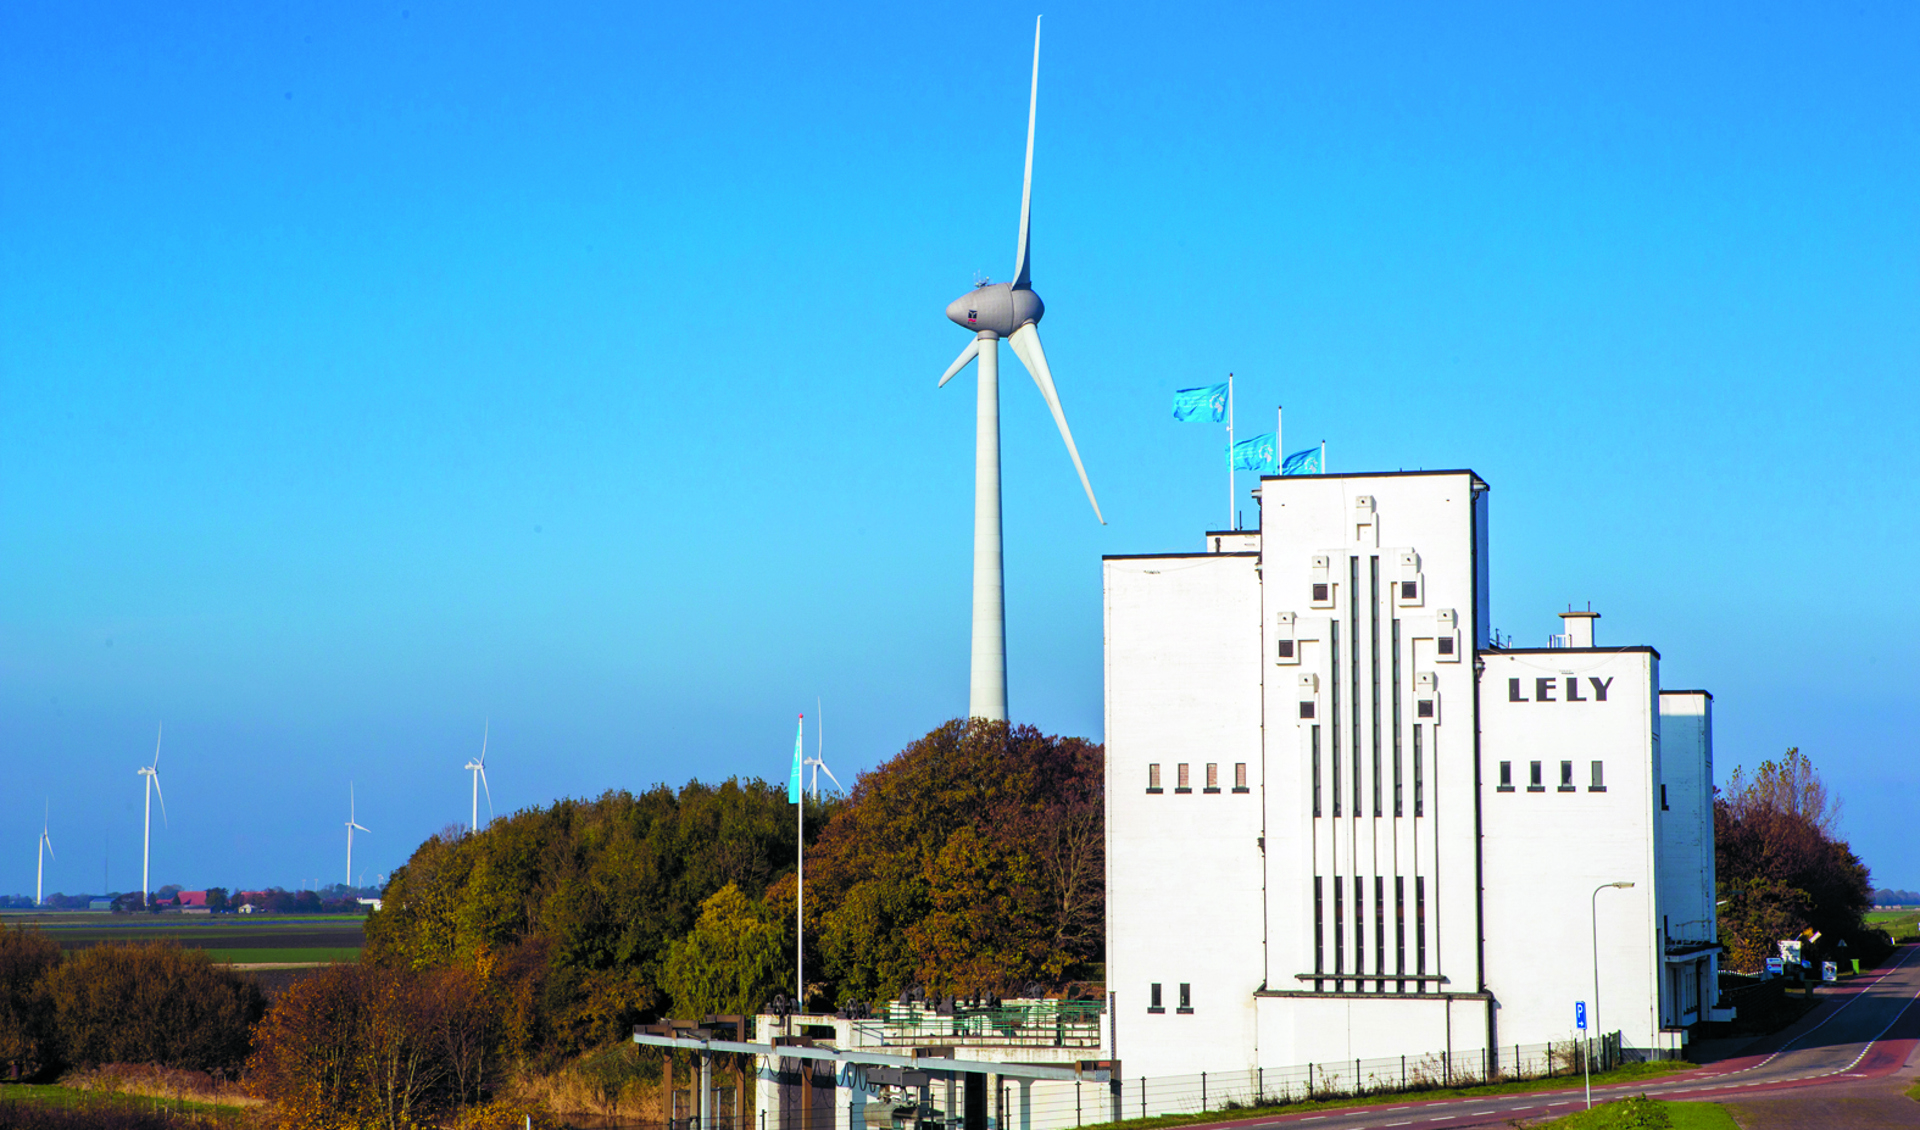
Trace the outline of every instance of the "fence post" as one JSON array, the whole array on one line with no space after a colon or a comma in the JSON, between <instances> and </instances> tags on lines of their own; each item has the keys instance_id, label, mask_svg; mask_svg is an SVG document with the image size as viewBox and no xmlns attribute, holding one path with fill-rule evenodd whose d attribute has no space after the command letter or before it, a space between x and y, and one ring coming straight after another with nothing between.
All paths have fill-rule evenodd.
<instances>
[{"instance_id":1,"label":"fence post","mask_svg":"<svg viewBox=\"0 0 1920 1130\"><path fill-rule=\"evenodd\" d=\"M1361 1061L1357 1056L1354 1062L1355 1068L1355 1074L1353 1088L1353 1093L1357 1096L1363 1094L1362 1078L1361 1073Z\"/></svg>"},{"instance_id":2,"label":"fence post","mask_svg":"<svg viewBox=\"0 0 1920 1130\"><path fill-rule=\"evenodd\" d=\"M1147 1117L1146 1077L1143 1075L1141 1078L1141 1102L1142 1118Z\"/></svg>"},{"instance_id":3,"label":"fence post","mask_svg":"<svg viewBox=\"0 0 1920 1130\"><path fill-rule=\"evenodd\" d=\"M1256 1067L1256 1105L1263 1103L1265 1098L1264 1085L1264 1067Z\"/></svg>"},{"instance_id":4,"label":"fence post","mask_svg":"<svg viewBox=\"0 0 1920 1130\"><path fill-rule=\"evenodd\" d=\"M1449 1050L1443 1050L1442 1056L1443 1060L1443 1081L1447 1086L1451 1086L1450 1048Z\"/></svg>"},{"instance_id":5,"label":"fence post","mask_svg":"<svg viewBox=\"0 0 1920 1130\"><path fill-rule=\"evenodd\" d=\"M1075 1084L1076 1114L1076 1127L1082 1125L1081 1088L1081 1082L1076 1079Z\"/></svg>"},{"instance_id":6,"label":"fence post","mask_svg":"<svg viewBox=\"0 0 1920 1130\"><path fill-rule=\"evenodd\" d=\"M1207 1074L1204 1070L1201 1074L1202 1110L1204 1112L1209 1109L1207 1102Z\"/></svg>"},{"instance_id":7,"label":"fence post","mask_svg":"<svg viewBox=\"0 0 1920 1130\"><path fill-rule=\"evenodd\" d=\"M1401 1057L1402 1092L1406 1090L1408 1085L1406 1063L1406 1058L1404 1054Z\"/></svg>"},{"instance_id":8,"label":"fence post","mask_svg":"<svg viewBox=\"0 0 1920 1130\"><path fill-rule=\"evenodd\" d=\"M1314 1065L1310 1060L1308 1066L1306 1096L1310 1101L1314 1093L1313 1079Z\"/></svg>"}]
</instances>

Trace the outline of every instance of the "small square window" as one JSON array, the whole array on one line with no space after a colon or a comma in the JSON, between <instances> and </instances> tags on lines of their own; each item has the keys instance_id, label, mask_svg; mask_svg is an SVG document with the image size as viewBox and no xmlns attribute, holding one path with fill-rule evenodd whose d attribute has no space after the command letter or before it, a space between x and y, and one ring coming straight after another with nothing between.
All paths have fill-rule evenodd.
<instances>
[{"instance_id":1,"label":"small square window","mask_svg":"<svg viewBox=\"0 0 1920 1130\"><path fill-rule=\"evenodd\" d=\"M1456 640L1450 635L1445 635L1438 638L1437 643L1438 654L1444 656L1450 656L1454 654Z\"/></svg>"},{"instance_id":2,"label":"small square window","mask_svg":"<svg viewBox=\"0 0 1920 1130\"><path fill-rule=\"evenodd\" d=\"M1148 767L1148 775L1147 792L1152 793L1162 793L1160 763L1151 763Z\"/></svg>"},{"instance_id":3,"label":"small square window","mask_svg":"<svg viewBox=\"0 0 1920 1130\"><path fill-rule=\"evenodd\" d=\"M1311 584L1311 599L1315 602L1329 602L1330 598L1330 583L1315 583Z\"/></svg>"},{"instance_id":4,"label":"small square window","mask_svg":"<svg viewBox=\"0 0 1920 1130\"><path fill-rule=\"evenodd\" d=\"M1189 983L1179 983L1179 1001L1178 1012L1184 1014L1192 1014L1191 992Z\"/></svg>"},{"instance_id":5,"label":"small square window","mask_svg":"<svg viewBox=\"0 0 1920 1130\"><path fill-rule=\"evenodd\" d=\"M1299 704L1299 718L1305 720L1313 720L1316 716L1316 705L1314 701L1310 700L1302 700Z\"/></svg>"},{"instance_id":6,"label":"small square window","mask_svg":"<svg viewBox=\"0 0 1920 1130\"><path fill-rule=\"evenodd\" d=\"M1219 792L1219 776L1217 763L1206 763L1205 770L1206 792Z\"/></svg>"},{"instance_id":7,"label":"small square window","mask_svg":"<svg viewBox=\"0 0 1920 1130\"><path fill-rule=\"evenodd\" d=\"M1560 778L1559 791L1576 791L1573 781L1573 762L1569 760L1560 761Z\"/></svg>"},{"instance_id":8,"label":"small square window","mask_svg":"<svg viewBox=\"0 0 1920 1130\"><path fill-rule=\"evenodd\" d=\"M1403 581L1401 584L1401 592L1402 598L1408 600L1417 599L1419 592L1419 586L1417 581Z\"/></svg>"},{"instance_id":9,"label":"small square window","mask_svg":"<svg viewBox=\"0 0 1920 1130\"><path fill-rule=\"evenodd\" d=\"M1430 699L1418 699L1416 709L1416 717L1423 719L1432 719L1434 715L1434 701Z\"/></svg>"},{"instance_id":10,"label":"small square window","mask_svg":"<svg viewBox=\"0 0 1920 1130\"><path fill-rule=\"evenodd\" d=\"M1279 658L1287 659L1296 658L1296 641L1292 639L1277 640L1277 653Z\"/></svg>"},{"instance_id":11,"label":"small square window","mask_svg":"<svg viewBox=\"0 0 1920 1130\"><path fill-rule=\"evenodd\" d=\"M1497 787L1499 791L1513 791L1512 768L1512 761L1500 761L1499 766L1499 781Z\"/></svg>"},{"instance_id":12,"label":"small square window","mask_svg":"<svg viewBox=\"0 0 1920 1130\"><path fill-rule=\"evenodd\" d=\"M1150 988L1150 1001L1148 1009L1149 1013L1163 1013L1164 1009L1162 1001L1162 987L1160 983L1151 983Z\"/></svg>"},{"instance_id":13,"label":"small square window","mask_svg":"<svg viewBox=\"0 0 1920 1130\"><path fill-rule=\"evenodd\" d=\"M1604 781L1603 762L1596 760L1591 762L1591 782L1588 791L1606 791L1606 786Z\"/></svg>"},{"instance_id":14,"label":"small square window","mask_svg":"<svg viewBox=\"0 0 1920 1130\"><path fill-rule=\"evenodd\" d=\"M1176 769L1176 793L1191 792L1189 765L1185 763L1178 763Z\"/></svg>"},{"instance_id":15,"label":"small square window","mask_svg":"<svg viewBox=\"0 0 1920 1130\"><path fill-rule=\"evenodd\" d=\"M1247 763L1235 763L1234 770L1234 792L1244 792L1248 791Z\"/></svg>"},{"instance_id":16,"label":"small square window","mask_svg":"<svg viewBox=\"0 0 1920 1130\"><path fill-rule=\"evenodd\" d=\"M1530 766L1528 791L1544 791L1543 763L1539 761L1531 761Z\"/></svg>"}]
</instances>

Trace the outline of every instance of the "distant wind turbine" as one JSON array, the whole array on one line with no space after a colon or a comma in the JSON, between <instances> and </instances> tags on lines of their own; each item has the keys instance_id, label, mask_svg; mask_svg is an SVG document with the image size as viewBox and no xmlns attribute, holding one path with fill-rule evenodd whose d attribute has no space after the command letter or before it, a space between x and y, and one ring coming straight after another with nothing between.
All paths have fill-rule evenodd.
<instances>
[{"instance_id":1,"label":"distant wind turbine","mask_svg":"<svg viewBox=\"0 0 1920 1130\"><path fill-rule=\"evenodd\" d=\"M472 810L469 828L471 832L477 832L478 828L477 820L478 802L481 789L485 786L489 805L490 822L493 816L490 792L490 787L487 783L484 766L490 726L489 722L483 724L483 748L478 758L470 760L463 768L472 774L473 784Z\"/></svg>"},{"instance_id":2,"label":"distant wind turbine","mask_svg":"<svg viewBox=\"0 0 1920 1130\"><path fill-rule=\"evenodd\" d=\"M44 905L43 894L44 859L53 854L49 833L50 811L50 801L48 807L43 813L43 830L39 842L39 857L36 876L36 906Z\"/></svg>"},{"instance_id":3,"label":"distant wind turbine","mask_svg":"<svg viewBox=\"0 0 1920 1130\"><path fill-rule=\"evenodd\" d=\"M1037 19L1022 201L1013 281L995 284L982 282L947 307L948 318L976 335L938 381L942 387L970 363L977 360L976 473L969 716L999 722L1007 719L1006 641L1002 535L998 363L999 340L1005 337L1035 382L1052 415L1098 520L1105 524L1070 431L1036 327L1046 308L1031 286L1030 217L1039 60L1040 27Z\"/></svg>"},{"instance_id":4,"label":"distant wind turbine","mask_svg":"<svg viewBox=\"0 0 1920 1130\"><path fill-rule=\"evenodd\" d=\"M818 801L820 794L819 773L824 770L836 789L844 795L845 789L826 765L823 758L824 729L823 725L820 701L817 697L816 725L817 745L816 757L803 759L803 769L808 766L812 767L811 787L814 799Z\"/></svg>"},{"instance_id":5,"label":"distant wind turbine","mask_svg":"<svg viewBox=\"0 0 1920 1130\"><path fill-rule=\"evenodd\" d=\"M347 835L347 878L346 883L349 888L353 887L352 857L353 853L353 835L355 830L370 833L370 829L357 824L354 791L352 782L350 782L350 814L349 819L346 823Z\"/></svg>"},{"instance_id":6,"label":"distant wind turbine","mask_svg":"<svg viewBox=\"0 0 1920 1130\"><path fill-rule=\"evenodd\" d=\"M155 752L152 765L138 769L139 774L145 778L145 816L143 840L143 860L142 907L148 906L150 883L150 845L152 800L155 794L159 792L163 816L163 824L168 822L157 772L157 765L163 733L163 722L157 731Z\"/></svg>"}]
</instances>

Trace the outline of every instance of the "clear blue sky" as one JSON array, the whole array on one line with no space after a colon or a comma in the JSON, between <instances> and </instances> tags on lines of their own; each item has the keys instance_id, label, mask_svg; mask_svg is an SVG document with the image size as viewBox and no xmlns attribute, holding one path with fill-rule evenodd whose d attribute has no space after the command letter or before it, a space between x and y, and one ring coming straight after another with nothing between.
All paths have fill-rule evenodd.
<instances>
[{"instance_id":1,"label":"clear blue sky","mask_svg":"<svg viewBox=\"0 0 1920 1130\"><path fill-rule=\"evenodd\" d=\"M155 833L154 884L300 884L341 878L348 780L359 788L358 868L372 878L468 809L467 759L491 718L493 799L501 811L616 787L785 772L795 713L825 698L829 761L846 781L966 705L974 385L933 386L967 338L941 312L975 277L1012 273L1033 8L1013 6L495 6L406 1L385 5L5 7L0 24L0 891L28 891L43 800L59 854L47 887L69 891L138 886L139 767L163 718L169 826ZM1170 422L1168 393L1237 372L1245 412L1286 404L1290 447L1326 438L1334 470L1471 466L1493 485L1494 624L1540 644L1569 600L1595 604L1602 642L1656 645L1667 684L1715 692L1721 772L1800 745L1847 801L1844 829L1882 883L1915 888L1916 442L1920 290L1919 12L1899 4L1813 11L1802 5L1384 7L1073 5L1047 7L1033 248L1053 371L1110 526L1095 524L1039 396L1003 353L1011 706L1051 732L1102 736L1100 555L1192 548L1225 510L1214 431Z\"/></svg>"}]
</instances>

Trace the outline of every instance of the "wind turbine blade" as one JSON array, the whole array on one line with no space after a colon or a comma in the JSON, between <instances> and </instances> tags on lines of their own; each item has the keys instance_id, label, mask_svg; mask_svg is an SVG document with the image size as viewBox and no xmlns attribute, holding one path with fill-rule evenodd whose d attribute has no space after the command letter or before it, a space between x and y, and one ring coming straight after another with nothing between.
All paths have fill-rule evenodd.
<instances>
[{"instance_id":1,"label":"wind turbine blade","mask_svg":"<svg viewBox=\"0 0 1920 1130\"><path fill-rule=\"evenodd\" d=\"M489 817L490 823L494 816L494 811L491 802L490 789L484 769L483 764L478 770L479 778L484 792L488 801L489 809Z\"/></svg>"},{"instance_id":2,"label":"wind turbine blade","mask_svg":"<svg viewBox=\"0 0 1920 1130\"><path fill-rule=\"evenodd\" d=\"M1011 286L1013 290L1030 289L1030 248L1031 184L1032 178L1038 79L1040 38L1040 17L1036 17L1035 40L1022 202L1015 274Z\"/></svg>"},{"instance_id":3,"label":"wind turbine blade","mask_svg":"<svg viewBox=\"0 0 1920 1130\"><path fill-rule=\"evenodd\" d=\"M43 831L43 836L49 856L58 859L55 853L49 837Z\"/></svg>"},{"instance_id":4,"label":"wind turbine blade","mask_svg":"<svg viewBox=\"0 0 1920 1130\"><path fill-rule=\"evenodd\" d=\"M827 775L837 789L844 795L846 791L843 785L839 782L830 769L823 761L818 764L819 769L825 771Z\"/></svg>"},{"instance_id":5,"label":"wind turbine blade","mask_svg":"<svg viewBox=\"0 0 1920 1130\"><path fill-rule=\"evenodd\" d=\"M161 739L163 738L164 726L163 722L159 724L156 739L156 746L152 763L152 767L156 769L161 747Z\"/></svg>"},{"instance_id":6,"label":"wind turbine blade","mask_svg":"<svg viewBox=\"0 0 1920 1130\"><path fill-rule=\"evenodd\" d=\"M968 343L959 356L946 371L936 387L942 387L957 374L979 354L979 340L976 338Z\"/></svg>"},{"instance_id":7,"label":"wind turbine blade","mask_svg":"<svg viewBox=\"0 0 1920 1130\"><path fill-rule=\"evenodd\" d=\"M483 766L487 750L487 744L490 731L490 719L483 722L483 748L479 758L479 763Z\"/></svg>"},{"instance_id":8,"label":"wind turbine blade","mask_svg":"<svg viewBox=\"0 0 1920 1130\"><path fill-rule=\"evenodd\" d=\"M155 792L159 797L163 813L163 823L170 827L170 823L167 818L166 807L164 801L164 796L157 773L157 770L151 774L151 778Z\"/></svg>"},{"instance_id":9,"label":"wind turbine blade","mask_svg":"<svg viewBox=\"0 0 1920 1130\"><path fill-rule=\"evenodd\" d=\"M1061 406L1035 325L1029 322L1014 332L1010 339L1013 350L1033 377L1055 420L1086 493L1098 519L1105 524Z\"/></svg>"}]
</instances>

